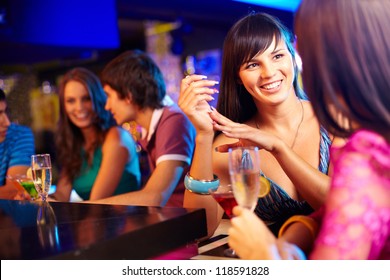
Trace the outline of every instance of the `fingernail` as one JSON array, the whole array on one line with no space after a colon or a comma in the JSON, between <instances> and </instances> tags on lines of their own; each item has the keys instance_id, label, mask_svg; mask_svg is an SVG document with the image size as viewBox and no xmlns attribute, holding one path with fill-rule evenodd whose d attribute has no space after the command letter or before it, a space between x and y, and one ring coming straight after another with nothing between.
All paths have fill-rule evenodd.
<instances>
[{"instance_id":1,"label":"fingernail","mask_svg":"<svg viewBox=\"0 0 390 280\"><path fill-rule=\"evenodd\" d=\"M217 110L212 106L210 106L211 110L213 111Z\"/></svg>"},{"instance_id":2,"label":"fingernail","mask_svg":"<svg viewBox=\"0 0 390 280\"><path fill-rule=\"evenodd\" d=\"M201 79L207 79L207 76L203 75L201 75Z\"/></svg>"},{"instance_id":3,"label":"fingernail","mask_svg":"<svg viewBox=\"0 0 390 280\"><path fill-rule=\"evenodd\" d=\"M214 81L214 85L220 84L219 83L219 81Z\"/></svg>"},{"instance_id":4,"label":"fingernail","mask_svg":"<svg viewBox=\"0 0 390 280\"><path fill-rule=\"evenodd\" d=\"M219 93L219 90L217 89L213 89L214 93Z\"/></svg>"}]
</instances>

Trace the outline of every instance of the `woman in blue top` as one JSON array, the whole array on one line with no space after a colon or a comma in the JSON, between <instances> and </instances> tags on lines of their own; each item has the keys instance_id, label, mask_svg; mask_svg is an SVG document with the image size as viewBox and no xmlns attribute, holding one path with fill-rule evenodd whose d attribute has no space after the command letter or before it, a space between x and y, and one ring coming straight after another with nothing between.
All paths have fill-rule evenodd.
<instances>
[{"instance_id":1,"label":"woman in blue top","mask_svg":"<svg viewBox=\"0 0 390 280\"><path fill-rule=\"evenodd\" d=\"M106 97L98 77L90 71L84 68L74 68L66 73L63 77L59 88L60 108L60 116L56 135L57 157L60 170L60 175L57 185L56 191L52 196L55 200L68 201L73 188L83 200L94 200L140 189L140 171L135 142L130 134L122 128L116 126L111 113L104 109Z\"/></svg>"},{"instance_id":2,"label":"woman in blue top","mask_svg":"<svg viewBox=\"0 0 390 280\"><path fill-rule=\"evenodd\" d=\"M312 107L299 87L298 80L298 68L293 45L294 35L274 17L261 13L253 13L238 21L229 31L224 43L222 65L222 72L217 109L211 108L207 102L213 100L212 94L219 92L213 87L218 83L200 75L192 75L182 79L179 105L197 129L196 148L189 175L192 180L199 181L197 185L210 183L202 180L213 180L214 174L218 176L221 184L230 184L227 152L229 147L238 146L258 146L260 150L260 162L262 174L270 183L271 189L268 195L259 199L255 211L258 216L263 219L276 234L283 222L294 214L308 214L319 207L324 202L328 189L329 149L332 142L327 132L323 130L315 117ZM197 194L193 191L185 193L184 207L205 207L207 212L209 235L213 233L222 215L222 210L210 196ZM214 138L214 131L218 132Z\"/></svg>"}]
</instances>

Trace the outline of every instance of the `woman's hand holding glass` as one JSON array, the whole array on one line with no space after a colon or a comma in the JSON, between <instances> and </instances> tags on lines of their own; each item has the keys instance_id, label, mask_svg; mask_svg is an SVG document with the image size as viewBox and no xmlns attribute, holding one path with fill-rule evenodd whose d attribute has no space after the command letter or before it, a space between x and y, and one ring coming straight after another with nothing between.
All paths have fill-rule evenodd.
<instances>
[{"instance_id":1,"label":"woman's hand holding glass","mask_svg":"<svg viewBox=\"0 0 390 280\"><path fill-rule=\"evenodd\" d=\"M276 238L269 230L267 227L252 211L239 206L234 208L233 213L235 217L231 221L231 226L228 231L229 237L229 246L234 249L239 256L244 259L273 259L277 257ZM256 251L252 249L256 247Z\"/></svg>"}]
</instances>

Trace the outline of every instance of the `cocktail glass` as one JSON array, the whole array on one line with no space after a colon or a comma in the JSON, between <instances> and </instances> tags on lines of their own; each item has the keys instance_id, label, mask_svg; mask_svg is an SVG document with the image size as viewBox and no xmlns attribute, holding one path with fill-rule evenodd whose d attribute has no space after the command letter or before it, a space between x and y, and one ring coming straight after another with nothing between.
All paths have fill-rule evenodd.
<instances>
[{"instance_id":1,"label":"cocktail glass","mask_svg":"<svg viewBox=\"0 0 390 280\"><path fill-rule=\"evenodd\" d=\"M12 182L19 192L26 194L27 193L31 199L32 200L38 199L38 195L39 196L32 179L26 175L22 174L18 174L18 175L7 176L7 180L8 179Z\"/></svg>"},{"instance_id":2,"label":"cocktail glass","mask_svg":"<svg viewBox=\"0 0 390 280\"><path fill-rule=\"evenodd\" d=\"M221 185L216 189L210 189L209 192L212 196L218 203L223 209L226 214L230 219L233 217L232 210L237 204L233 191L232 187L229 183L229 185ZM224 255L228 257L237 257L234 250L230 248L228 248L224 250Z\"/></svg>"}]
</instances>

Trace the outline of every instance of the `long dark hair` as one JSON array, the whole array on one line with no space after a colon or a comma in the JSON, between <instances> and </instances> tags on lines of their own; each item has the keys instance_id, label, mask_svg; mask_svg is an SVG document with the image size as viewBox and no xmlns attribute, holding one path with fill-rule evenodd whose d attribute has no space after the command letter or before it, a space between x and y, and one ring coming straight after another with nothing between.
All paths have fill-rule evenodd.
<instances>
[{"instance_id":1,"label":"long dark hair","mask_svg":"<svg viewBox=\"0 0 390 280\"><path fill-rule=\"evenodd\" d=\"M94 124L98 137L94 142L92 149L94 149L102 143L107 129L116 124L110 112L106 111L104 108L106 101L106 96L98 77L92 72L85 68L77 67L67 72L63 77L59 86L60 115L55 136L58 162L61 172L67 179L71 183L80 171L82 162L81 150L85 140L80 129L71 122L66 112L64 103L64 91L66 84L70 81L76 81L84 85L88 92L91 98L96 117ZM84 153L88 160L88 153Z\"/></svg>"},{"instance_id":2,"label":"long dark hair","mask_svg":"<svg viewBox=\"0 0 390 280\"><path fill-rule=\"evenodd\" d=\"M0 88L0 101L6 101L6 96L4 91Z\"/></svg>"},{"instance_id":3,"label":"long dark hair","mask_svg":"<svg viewBox=\"0 0 390 280\"><path fill-rule=\"evenodd\" d=\"M306 98L299 86L298 79L298 67L295 61L294 36L278 19L270 15L263 13L251 13L235 23L228 33L225 39L223 48L222 71L219 96L217 107L218 111L233 121L242 123L248 120L256 114L257 110L252 96L239 81L238 73L242 64L254 57L256 54L264 52L272 43L274 39L278 42L284 40L293 58L295 71L295 75L293 83L296 94L301 98Z\"/></svg>"},{"instance_id":4,"label":"long dark hair","mask_svg":"<svg viewBox=\"0 0 390 280\"><path fill-rule=\"evenodd\" d=\"M350 123L357 123L360 127L375 131L390 139L390 25L390 0L364 1L327 0L323 1L303 0L295 18L295 29L298 40L298 47L303 63L303 69L302 76L304 85L318 118L327 130L337 136L348 137L354 132L354 126L344 126L339 124L335 115L335 111L340 114Z\"/></svg>"}]
</instances>

